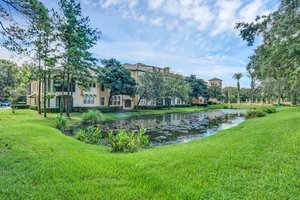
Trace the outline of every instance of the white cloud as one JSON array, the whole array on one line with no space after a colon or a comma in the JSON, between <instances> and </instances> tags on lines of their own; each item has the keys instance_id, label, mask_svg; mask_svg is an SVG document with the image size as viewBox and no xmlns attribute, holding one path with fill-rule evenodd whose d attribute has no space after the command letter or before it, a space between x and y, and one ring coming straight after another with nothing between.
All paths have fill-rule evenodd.
<instances>
[{"instance_id":1,"label":"white cloud","mask_svg":"<svg viewBox=\"0 0 300 200\"><path fill-rule=\"evenodd\" d=\"M247 22L251 22L255 20L256 16L261 15L265 15L270 13L270 10L266 9L265 6L265 5L262 0L254 0L254 1L247 5L243 8L241 9L239 13L240 17L241 20Z\"/></svg>"},{"instance_id":2,"label":"white cloud","mask_svg":"<svg viewBox=\"0 0 300 200\"><path fill-rule=\"evenodd\" d=\"M198 30L205 30L213 19L214 17L210 7L203 2L202 1L194 0L182 0L178 1L170 0L166 0L162 7L162 11L172 16L180 19L194 22L195 25Z\"/></svg>"},{"instance_id":3,"label":"white cloud","mask_svg":"<svg viewBox=\"0 0 300 200\"><path fill-rule=\"evenodd\" d=\"M158 26L162 25L163 21L162 17L157 17L153 19L150 19L149 23L150 21L150 24Z\"/></svg>"},{"instance_id":4,"label":"white cloud","mask_svg":"<svg viewBox=\"0 0 300 200\"><path fill-rule=\"evenodd\" d=\"M155 10L159 8L163 5L164 0L148 0L148 4L150 9Z\"/></svg>"},{"instance_id":5,"label":"white cloud","mask_svg":"<svg viewBox=\"0 0 300 200\"><path fill-rule=\"evenodd\" d=\"M242 0L217 0L212 2L201 0L148 0L146 5L141 3L143 1L135 0L100 0L100 4L102 8L118 7L121 15L127 18L131 18L139 22L145 23L149 23L153 25L159 26L163 25L168 31L179 30L179 26L189 26L189 28L194 27L192 28L199 32L208 31L211 36L221 35L221 33L234 32L235 23L240 20L245 21L253 21L257 15L269 13L269 10L266 9L266 4L268 0L254 0L250 3L246 3ZM140 4L144 6L136 6ZM145 5L148 10L145 10Z\"/></svg>"},{"instance_id":6,"label":"white cloud","mask_svg":"<svg viewBox=\"0 0 300 200\"><path fill-rule=\"evenodd\" d=\"M240 0L231 0L229 1L219 0L217 3L218 12L217 19L215 20L213 28L211 32L211 35L214 36L218 34L228 30L228 29L233 30L237 17L237 12L241 5L242 4Z\"/></svg>"},{"instance_id":7,"label":"white cloud","mask_svg":"<svg viewBox=\"0 0 300 200\"><path fill-rule=\"evenodd\" d=\"M98 2L100 3L100 4L102 8L108 8L113 6L120 5L122 2L122 0L103 0Z\"/></svg>"}]
</instances>

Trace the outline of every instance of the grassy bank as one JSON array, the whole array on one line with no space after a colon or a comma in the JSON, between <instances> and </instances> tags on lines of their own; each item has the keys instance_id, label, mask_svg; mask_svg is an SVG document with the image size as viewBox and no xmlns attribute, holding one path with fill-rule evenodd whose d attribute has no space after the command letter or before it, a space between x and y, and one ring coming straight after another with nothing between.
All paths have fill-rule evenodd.
<instances>
[{"instance_id":1,"label":"grassy bank","mask_svg":"<svg viewBox=\"0 0 300 200\"><path fill-rule=\"evenodd\" d=\"M297 199L300 195L300 122L300 108L286 108L277 113L269 115L263 118L249 120L236 127L222 131L218 134L189 143L151 148L132 154L113 154L108 147L91 145L86 144L64 135L54 128L54 120L44 119L33 111L25 110L19 111L13 116L10 111L0 110L0 199L161 199Z\"/></svg>"}]
</instances>

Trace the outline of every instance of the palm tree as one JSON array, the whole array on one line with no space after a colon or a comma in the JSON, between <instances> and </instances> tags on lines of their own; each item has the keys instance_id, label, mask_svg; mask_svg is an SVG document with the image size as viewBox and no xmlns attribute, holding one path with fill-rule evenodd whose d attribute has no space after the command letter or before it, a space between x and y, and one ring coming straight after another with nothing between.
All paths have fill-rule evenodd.
<instances>
[{"instance_id":1,"label":"palm tree","mask_svg":"<svg viewBox=\"0 0 300 200\"><path fill-rule=\"evenodd\" d=\"M235 73L233 76L234 79L237 80L237 91L238 101L237 99L239 106L240 104L240 81L239 83L240 79L244 76L243 75L242 73Z\"/></svg>"}]
</instances>

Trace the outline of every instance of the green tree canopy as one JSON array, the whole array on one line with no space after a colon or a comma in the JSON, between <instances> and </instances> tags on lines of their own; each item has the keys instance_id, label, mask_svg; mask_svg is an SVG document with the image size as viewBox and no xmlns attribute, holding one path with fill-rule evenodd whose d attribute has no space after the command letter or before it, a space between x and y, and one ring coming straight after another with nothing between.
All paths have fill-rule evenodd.
<instances>
[{"instance_id":1,"label":"green tree canopy","mask_svg":"<svg viewBox=\"0 0 300 200\"><path fill-rule=\"evenodd\" d=\"M196 75L191 75L191 76L187 78L188 83L190 84L191 90L190 94L188 95L192 98L202 97L206 99L207 102L208 98L208 90L207 83L202 79L197 78Z\"/></svg>"},{"instance_id":2,"label":"green tree canopy","mask_svg":"<svg viewBox=\"0 0 300 200\"><path fill-rule=\"evenodd\" d=\"M150 100L157 98L157 97L162 98L163 94L163 75L162 73L158 71L153 71L155 72L146 72L138 79L137 86L137 93L139 96L138 105L137 103L138 107L141 100L141 99L145 99Z\"/></svg>"},{"instance_id":3,"label":"green tree canopy","mask_svg":"<svg viewBox=\"0 0 300 200\"><path fill-rule=\"evenodd\" d=\"M254 22L249 23L241 22L237 23L237 28L240 29L240 34L243 40L247 42L249 46L253 45L256 38L258 37L262 38L261 43L255 50L254 54L250 57L250 61L246 68L252 69L256 76L262 81L266 79L271 79L280 80L286 77L291 84L290 90L297 89L296 85L300 82L300 36L299 32L300 26L300 0L281 0L279 8L275 11L265 16L258 16Z\"/></svg>"},{"instance_id":4,"label":"green tree canopy","mask_svg":"<svg viewBox=\"0 0 300 200\"><path fill-rule=\"evenodd\" d=\"M56 25L57 29L57 34L60 41L61 46L63 49L60 60L63 67L59 75L62 77L62 84L63 88L67 85L67 107L66 112L68 117L70 117L71 99L73 95L72 89L73 82L85 88L89 88L90 84L95 81L91 73L92 69L96 67L96 62L97 60L90 51L90 50L96 43L99 38L101 33L96 29L91 28L89 24L91 20L87 17L84 17L82 14L81 6L73 0L60 0L59 5L61 15L58 13L55 14L57 23Z\"/></svg>"},{"instance_id":5,"label":"green tree canopy","mask_svg":"<svg viewBox=\"0 0 300 200\"><path fill-rule=\"evenodd\" d=\"M109 106L111 105L111 101L113 96L116 95L125 95L134 96L136 93L136 84L135 80L131 77L130 71L123 67L120 62L113 58L108 60L106 59L101 60L103 67L99 67L98 70L99 73L98 78L100 82L105 88L110 90L109 101Z\"/></svg>"},{"instance_id":6,"label":"green tree canopy","mask_svg":"<svg viewBox=\"0 0 300 200\"><path fill-rule=\"evenodd\" d=\"M25 39L27 36L26 30L26 26L17 23L16 17L12 15L22 15L26 22L30 23L31 25L32 21L39 17L42 4L39 0L0 0L0 27L1 33L3 37L3 45L9 49L19 53L26 50Z\"/></svg>"},{"instance_id":7,"label":"green tree canopy","mask_svg":"<svg viewBox=\"0 0 300 200\"><path fill-rule=\"evenodd\" d=\"M191 89L190 85L185 77L179 74L173 73L166 73L164 74L163 75L163 97L167 99L167 102L166 102L169 108L170 108L171 104L171 99L178 98L182 100L183 101L188 101L189 95L191 91Z\"/></svg>"},{"instance_id":8,"label":"green tree canopy","mask_svg":"<svg viewBox=\"0 0 300 200\"><path fill-rule=\"evenodd\" d=\"M209 98L216 98L218 100L222 100L223 98L222 91L221 87L217 86L219 85L213 84L212 85L208 87L208 92Z\"/></svg>"},{"instance_id":9,"label":"green tree canopy","mask_svg":"<svg viewBox=\"0 0 300 200\"><path fill-rule=\"evenodd\" d=\"M240 103L240 80L243 76L243 74L241 73L235 73L233 76L233 80L234 78L237 82L237 101L239 105Z\"/></svg>"},{"instance_id":10,"label":"green tree canopy","mask_svg":"<svg viewBox=\"0 0 300 200\"><path fill-rule=\"evenodd\" d=\"M30 68L26 66L18 67L17 64L13 63L12 61L4 60L0 60L0 99L8 99L13 102L14 102L21 96L25 96L26 94L26 89L30 78L31 72Z\"/></svg>"}]
</instances>

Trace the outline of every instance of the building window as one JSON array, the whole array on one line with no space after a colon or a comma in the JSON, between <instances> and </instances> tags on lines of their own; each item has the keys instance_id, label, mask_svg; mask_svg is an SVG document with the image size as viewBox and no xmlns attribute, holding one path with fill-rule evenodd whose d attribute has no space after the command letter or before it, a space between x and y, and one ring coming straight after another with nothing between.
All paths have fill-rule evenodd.
<instances>
[{"instance_id":1,"label":"building window","mask_svg":"<svg viewBox=\"0 0 300 200\"><path fill-rule=\"evenodd\" d=\"M113 105L120 105L121 103L120 104L121 100L120 102L120 96L114 96L113 99Z\"/></svg>"},{"instance_id":2,"label":"building window","mask_svg":"<svg viewBox=\"0 0 300 200\"><path fill-rule=\"evenodd\" d=\"M145 99L144 98L140 100L140 105L143 105L141 106L145 105Z\"/></svg>"},{"instance_id":3,"label":"building window","mask_svg":"<svg viewBox=\"0 0 300 200\"><path fill-rule=\"evenodd\" d=\"M175 105L175 99L172 99L172 105Z\"/></svg>"},{"instance_id":4,"label":"building window","mask_svg":"<svg viewBox=\"0 0 300 200\"><path fill-rule=\"evenodd\" d=\"M91 96L91 104L94 104L94 96Z\"/></svg>"},{"instance_id":5,"label":"building window","mask_svg":"<svg viewBox=\"0 0 300 200\"><path fill-rule=\"evenodd\" d=\"M87 95L84 95L83 104L87 104Z\"/></svg>"},{"instance_id":6,"label":"building window","mask_svg":"<svg viewBox=\"0 0 300 200\"><path fill-rule=\"evenodd\" d=\"M105 97L100 97L100 105L103 105L104 107L105 103Z\"/></svg>"},{"instance_id":7,"label":"building window","mask_svg":"<svg viewBox=\"0 0 300 200\"><path fill-rule=\"evenodd\" d=\"M118 96L117 99L117 105L118 105L122 104L120 103L121 101L120 100L120 96Z\"/></svg>"},{"instance_id":8,"label":"building window","mask_svg":"<svg viewBox=\"0 0 300 200\"><path fill-rule=\"evenodd\" d=\"M103 85L101 85L101 91L104 91L105 89Z\"/></svg>"},{"instance_id":9,"label":"building window","mask_svg":"<svg viewBox=\"0 0 300 200\"><path fill-rule=\"evenodd\" d=\"M181 104L181 100L179 99L177 99L177 104Z\"/></svg>"},{"instance_id":10,"label":"building window","mask_svg":"<svg viewBox=\"0 0 300 200\"><path fill-rule=\"evenodd\" d=\"M113 105L116 105L116 96L114 96L113 99Z\"/></svg>"},{"instance_id":11,"label":"building window","mask_svg":"<svg viewBox=\"0 0 300 200\"><path fill-rule=\"evenodd\" d=\"M96 83L91 83L93 84L89 84L90 88L95 88L96 87Z\"/></svg>"}]
</instances>

